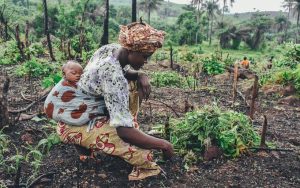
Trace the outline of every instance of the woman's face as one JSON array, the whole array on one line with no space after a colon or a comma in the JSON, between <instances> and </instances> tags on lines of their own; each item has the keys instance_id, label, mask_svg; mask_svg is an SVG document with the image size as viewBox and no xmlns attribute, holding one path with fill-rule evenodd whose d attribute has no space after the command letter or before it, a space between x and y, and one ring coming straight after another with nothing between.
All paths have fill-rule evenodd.
<instances>
[{"instance_id":1,"label":"woman's face","mask_svg":"<svg viewBox=\"0 0 300 188\"><path fill-rule=\"evenodd\" d=\"M136 70L138 70L144 66L148 61L148 60L153 53L149 53L135 52L129 52L128 57L129 64L132 65L130 66Z\"/></svg>"}]
</instances>

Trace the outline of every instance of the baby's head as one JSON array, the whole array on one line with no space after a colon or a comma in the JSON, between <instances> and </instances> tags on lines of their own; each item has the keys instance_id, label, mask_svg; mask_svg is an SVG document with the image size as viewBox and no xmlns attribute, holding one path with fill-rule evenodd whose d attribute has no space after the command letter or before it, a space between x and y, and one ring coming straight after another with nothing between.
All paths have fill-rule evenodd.
<instances>
[{"instance_id":1,"label":"baby's head","mask_svg":"<svg viewBox=\"0 0 300 188\"><path fill-rule=\"evenodd\" d=\"M64 77L67 81L72 82L78 82L83 72L83 68L82 67L78 62L74 61L68 61L67 63L63 65L62 70Z\"/></svg>"}]
</instances>

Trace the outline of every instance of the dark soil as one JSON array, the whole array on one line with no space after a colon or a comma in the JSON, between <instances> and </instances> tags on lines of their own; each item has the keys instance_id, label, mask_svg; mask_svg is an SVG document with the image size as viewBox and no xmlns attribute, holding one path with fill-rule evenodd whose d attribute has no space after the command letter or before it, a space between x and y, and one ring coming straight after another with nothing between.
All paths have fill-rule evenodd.
<instances>
[{"instance_id":1,"label":"dark soil","mask_svg":"<svg viewBox=\"0 0 300 188\"><path fill-rule=\"evenodd\" d=\"M155 153L157 161L164 171L160 175L140 181L128 181L127 177L133 168L121 159L105 155L98 156L100 164L93 160L85 162L80 161L74 146L61 144L53 146L48 153L44 152L42 164L37 175L46 175L35 182L31 187L300 187L300 108L277 104L278 99L269 97L259 93L254 122L256 128L261 129L263 120L263 113L267 116L268 122L267 141L272 142L279 148L293 150L292 152L282 151L252 151L236 159L230 159L223 157L209 161L202 161L186 170L182 157L177 156L171 161L162 161L160 152ZM240 95L232 108L232 91L231 81L228 76L224 76L222 84L217 79L211 78L206 86L201 85L196 91L173 88L153 88L150 100L142 104L139 120L142 129L146 132L150 130L153 125L165 122L168 116L183 116L186 108L186 102L195 108L216 103L224 109L233 109L246 114L250 111ZM38 122L27 120L17 122L4 131L9 137L20 153L24 155L28 152L28 143L34 146L43 138L55 131L55 127L45 120ZM11 76L11 84L9 92L10 109L21 109L32 102L22 99L21 92L28 98L35 100L41 91L39 79L35 79L31 81ZM28 178L34 173L34 169L26 162L22 162L20 171L20 185L34 181ZM11 187L15 184L16 174L7 172L0 168L0 187L5 185ZM29 109L25 114L36 113L42 118L42 102ZM147 72L162 71L167 69L151 64L145 68ZM10 151L6 153L7 157L15 156L16 152L11 146Z\"/></svg>"}]
</instances>

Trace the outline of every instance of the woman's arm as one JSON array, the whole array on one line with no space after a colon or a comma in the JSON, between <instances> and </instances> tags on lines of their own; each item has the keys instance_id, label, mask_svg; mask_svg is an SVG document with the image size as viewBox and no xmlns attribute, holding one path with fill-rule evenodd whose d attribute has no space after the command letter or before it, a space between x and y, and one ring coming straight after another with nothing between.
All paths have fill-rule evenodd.
<instances>
[{"instance_id":1,"label":"woman's arm","mask_svg":"<svg viewBox=\"0 0 300 188\"><path fill-rule=\"evenodd\" d=\"M117 129L117 133L120 138L129 143L145 149L159 149L163 151L164 155L167 159L170 159L174 154L173 148L172 144L165 140L157 138L154 137L146 134L137 129L133 128L125 127L118 127Z\"/></svg>"},{"instance_id":2,"label":"woman's arm","mask_svg":"<svg viewBox=\"0 0 300 188\"><path fill-rule=\"evenodd\" d=\"M138 71L131 69L130 69L126 71L125 77L127 80L136 81L137 81L140 95L142 98L147 100L149 98L151 91L151 85L147 75L143 72L142 71Z\"/></svg>"}]
</instances>

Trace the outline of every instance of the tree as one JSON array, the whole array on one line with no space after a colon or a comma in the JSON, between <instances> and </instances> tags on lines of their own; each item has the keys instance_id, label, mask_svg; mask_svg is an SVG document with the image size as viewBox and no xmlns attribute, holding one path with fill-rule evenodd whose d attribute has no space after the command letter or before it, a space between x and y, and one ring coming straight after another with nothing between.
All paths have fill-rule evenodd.
<instances>
[{"instance_id":1,"label":"tree","mask_svg":"<svg viewBox=\"0 0 300 188\"><path fill-rule=\"evenodd\" d=\"M136 20L136 7L137 3L136 0L132 0L132 22L136 22L137 18Z\"/></svg>"},{"instance_id":2,"label":"tree","mask_svg":"<svg viewBox=\"0 0 300 188\"><path fill-rule=\"evenodd\" d=\"M50 56L52 61L55 61L54 55L53 54L51 42L50 35L48 27L48 13L47 4L47 0L43 0L44 16L44 31L47 38L47 42Z\"/></svg>"},{"instance_id":3,"label":"tree","mask_svg":"<svg viewBox=\"0 0 300 188\"><path fill-rule=\"evenodd\" d=\"M212 30L214 22L214 18L216 18L216 12L219 11L219 7L217 3L217 1L213 0L211 0L207 2L203 5L205 6L209 21L208 27L210 26L209 32L208 36L209 34L209 45L211 45L212 37Z\"/></svg>"},{"instance_id":4,"label":"tree","mask_svg":"<svg viewBox=\"0 0 300 188\"><path fill-rule=\"evenodd\" d=\"M106 0L105 5L105 16L103 26L103 34L102 36L100 45L102 46L108 44L109 34L108 32L109 28L109 0Z\"/></svg>"},{"instance_id":5,"label":"tree","mask_svg":"<svg viewBox=\"0 0 300 188\"><path fill-rule=\"evenodd\" d=\"M148 24L150 24L150 20L151 12L154 10L158 9L158 5L161 5L161 2L164 0L145 0L141 2L140 5L141 9L145 11L146 13L147 11L148 17Z\"/></svg>"},{"instance_id":6,"label":"tree","mask_svg":"<svg viewBox=\"0 0 300 188\"><path fill-rule=\"evenodd\" d=\"M290 18L290 16L292 8L293 2L295 0L285 0L283 6L284 8L288 10L287 20L284 33L284 41L287 41L288 35L288 26Z\"/></svg>"},{"instance_id":7,"label":"tree","mask_svg":"<svg viewBox=\"0 0 300 188\"><path fill-rule=\"evenodd\" d=\"M300 34L300 30L299 26L300 22L300 0L294 0L292 7L294 13L294 17L295 15L297 19L296 26L297 24L297 30L298 32L296 34L296 41L297 43L300 42L300 39L299 41L298 37Z\"/></svg>"},{"instance_id":8,"label":"tree","mask_svg":"<svg viewBox=\"0 0 300 188\"><path fill-rule=\"evenodd\" d=\"M223 4L222 13L222 21L223 23L224 15L225 11L228 6L227 7L228 0L223 0ZM230 4L232 7L232 4L236 1L234 0L230 0Z\"/></svg>"},{"instance_id":9,"label":"tree","mask_svg":"<svg viewBox=\"0 0 300 188\"><path fill-rule=\"evenodd\" d=\"M248 24L251 28L253 32L253 34L246 38L245 41L249 46L251 49L255 50L259 49L260 46L264 39L264 33L270 28L272 24L272 20L269 17L269 15L261 13L255 13L251 18L249 23Z\"/></svg>"}]
</instances>

